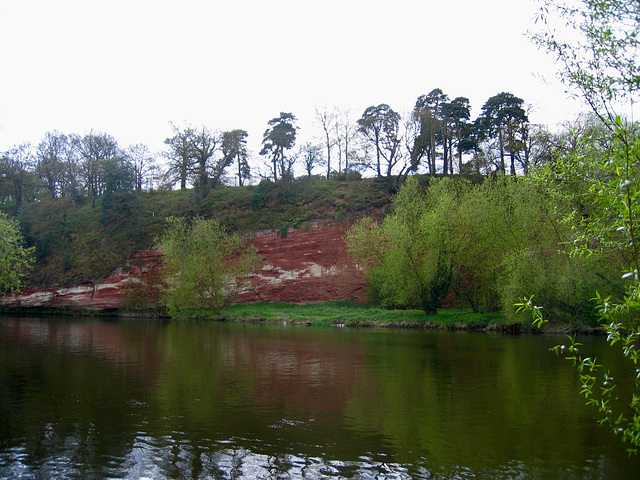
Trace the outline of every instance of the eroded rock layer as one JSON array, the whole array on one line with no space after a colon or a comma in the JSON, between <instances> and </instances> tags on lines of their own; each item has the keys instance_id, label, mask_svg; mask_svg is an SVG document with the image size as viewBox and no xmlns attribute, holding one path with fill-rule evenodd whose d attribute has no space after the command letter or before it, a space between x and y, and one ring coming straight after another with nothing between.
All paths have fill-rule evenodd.
<instances>
[{"instance_id":1,"label":"eroded rock layer","mask_svg":"<svg viewBox=\"0 0 640 480\"><path fill-rule=\"evenodd\" d=\"M241 281L241 288L235 299L236 303L279 302L302 304L336 300L365 301L365 284L363 276L347 253L344 237L349 225L344 223L316 224L310 223L303 228L290 230L285 237L279 232L265 231L256 234L247 240L256 247L262 263L256 272ZM159 281L159 271L162 261L162 253L152 250L133 254L124 265L105 278L97 281L62 287L25 289L21 293L0 298L0 304L9 307L31 307L76 310L114 310L137 301L145 301L158 290L154 288Z\"/></svg>"}]
</instances>

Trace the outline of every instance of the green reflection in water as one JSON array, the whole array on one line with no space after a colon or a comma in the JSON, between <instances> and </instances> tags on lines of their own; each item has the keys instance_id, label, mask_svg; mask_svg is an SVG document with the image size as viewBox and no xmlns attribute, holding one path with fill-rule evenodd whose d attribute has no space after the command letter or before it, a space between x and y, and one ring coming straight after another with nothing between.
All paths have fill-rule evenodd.
<instances>
[{"instance_id":1,"label":"green reflection in water","mask_svg":"<svg viewBox=\"0 0 640 480\"><path fill-rule=\"evenodd\" d=\"M575 371L547 351L559 339L547 337L290 327L238 324L5 318L0 320L0 477L129 478L250 478L254 475L315 478L331 477L462 478L634 478L640 464L637 458L628 459L618 440L596 425L593 414L583 404ZM589 338L583 342L598 355L612 355L602 338Z\"/></svg>"}]
</instances>

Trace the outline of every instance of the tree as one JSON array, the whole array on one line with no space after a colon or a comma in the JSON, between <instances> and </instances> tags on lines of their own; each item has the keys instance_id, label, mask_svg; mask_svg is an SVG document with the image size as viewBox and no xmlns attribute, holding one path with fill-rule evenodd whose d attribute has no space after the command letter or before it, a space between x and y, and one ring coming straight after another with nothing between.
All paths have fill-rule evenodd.
<instances>
[{"instance_id":1,"label":"tree","mask_svg":"<svg viewBox=\"0 0 640 480\"><path fill-rule=\"evenodd\" d=\"M180 182L180 189L185 189L194 163L194 158L193 145L195 142L196 132L193 127L188 126L181 130L176 125L172 124L173 136L164 140L165 145L169 148L164 154L169 162L169 168L166 175L170 185Z\"/></svg>"},{"instance_id":2,"label":"tree","mask_svg":"<svg viewBox=\"0 0 640 480\"><path fill-rule=\"evenodd\" d=\"M327 170L326 177L329 178L331 171L331 154L333 146L336 144L336 140L332 136L333 132L337 127L337 116L335 112L329 112L325 105L321 111L317 106L315 112L316 123L319 125L322 130L324 143L324 147L326 148L326 162Z\"/></svg>"},{"instance_id":3,"label":"tree","mask_svg":"<svg viewBox=\"0 0 640 480\"><path fill-rule=\"evenodd\" d=\"M431 187L428 196L415 176L410 176L393 199L393 213L385 218L381 226L366 218L359 221L348 232L346 238L348 251L362 268L369 281L370 293L376 301L387 307L422 308L426 314L434 314L450 290L454 276L456 255L459 245L454 236L455 229L452 220L455 207L455 191L463 182L442 181Z\"/></svg>"},{"instance_id":4,"label":"tree","mask_svg":"<svg viewBox=\"0 0 640 480\"><path fill-rule=\"evenodd\" d=\"M26 201L32 201L35 197L35 178L33 171L35 162L33 156L30 144L25 143L11 149L1 154L0 159L0 176L1 182L6 190L2 196L10 200L17 206L21 206Z\"/></svg>"},{"instance_id":5,"label":"tree","mask_svg":"<svg viewBox=\"0 0 640 480\"><path fill-rule=\"evenodd\" d=\"M195 187L196 197L205 198L210 189L221 183L226 170L233 161L234 157L226 156L223 151L223 155L216 155L221 148L222 140L222 134L210 130L204 126L199 129L191 126L186 126L181 130L173 124L174 136L165 140L165 144L170 148L165 154L170 162L167 177L171 185L180 181L180 189L185 189L188 181Z\"/></svg>"},{"instance_id":6,"label":"tree","mask_svg":"<svg viewBox=\"0 0 640 480\"><path fill-rule=\"evenodd\" d=\"M193 183L197 193L203 198L207 195L211 187L219 184L226 169L231 163L233 159L223 157L216 159L215 154L219 147L221 142L221 135L217 132L213 132L203 126L200 130L196 131L192 139L191 151L193 156L193 162L195 169L193 175L194 179Z\"/></svg>"},{"instance_id":7,"label":"tree","mask_svg":"<svg viewBox=\"0 0 640 480\"><path fill-rule=\"evenodd\" d=\"M639 74L640 70L637 53L640 47L640 4L634 0L581 0L573 2L558 0L543 0L537 22L542 27L532 35L532 41L558 59L559 75L571 94L579 97L589 105L592 111L610 124L614 123L619 109L636 101L640 90Z\"/></svg>"},{"instance_id":8,"label":"tree","mask_svg":"<svg viewBox=\"0 0 640 480\"><path fill-rule=\"evenodd\" d=\"M143 191L143 186L151 184L152 179L150 178L157 168L154 157L153 156L146 145L139 143L129 146L126 150L125 154L133 169L135 188L138 191Z\"/></svg>"},{"instance_id":9,"label":"tree","mask_svg":"<svg viewBox=\"0 0 640 480\"><path fill-rule=\"evenodd\" d=\"M70 196L77 192L77 160L74 154L74 150L73 145L68 136L58 132L47 132L43 140L39 143L36 153L36 173L47 189L51 198L56 198L59 196Z\"/></svg>"},{"instance_id":10,"label":"tree","mask_svg":"<svg viewBox=\"0 0 640 480\"><path fill-rule=\"evenodd\" d=\"M344 156L344 171L347 172L351 171L357 164L352 160L355 156L353 150L353 145L355 142L358 130L356 125L351 118L349 110L342 110L337 112L337 118L335 126L335 130L336 134L335 138L338 149L338 171L341 170L342 159Z\"/></svg>"},{"instance_id":11,"label":"tree","mask_svg":"<svg viewBox=\"0 0 640 480\"><path fill-rule=\"evenodd\" d=\"M88 196L92 197L92 206L95 207L96 197L102 194L105 188L105 180L103 175L105 171L104 167L106 162L113 164L107 168L112 169L114 165L121 162L124 156L118 145L116 140L111 136L104 133L99 133L91 132L83 137L74 137L74 141L80 158L80 176L84 184L83 186L84 190Z\"/></svg>"},{"instance_id":12,"label":"tree","mask_svg":"<svg viewBox=\"0 0 640 480\"><path fill-rule=\"evenodd\" d=\"M499 153L499 170L502 174L506 174L505 158L507 152L510 156L510 175L516 175L515 160L517 155L524 147L521 136L525 135L528 124L528 118L523 107L523 100L507 92L502 92L488 99L482 107L482 113L479 119L481 128L486 136L491 136L497 138Z\"/></svg>"},{"instance_id":13,"label":"tree","mask_svg":"<svg viewBox=\"0 0 640 480\"><path fill-rule=\"evenodd\" d=\"M237 169L238 186L243 186L243 181L250 179L250 169L248 161L247 140L248 133L244 130L236 129L237 130L227 131L222 134L221 146L223 158L225 159L224 163L230 164L235 161Z\"/></svg>"},{"instance_id":14,"label":"tree","mask_svg":"<svg viewBox=\"0 0 640 480\"><path fill-rule=\"evenodd\" d=\"M319 145L315 145L310 142L308 142L302 145L300 154L302 157L302 161L306 172L308 176L311 176L314 168L323 164L322 151L322 147Z\"/></svg>"},{"instance_id":15,"label":"tree","mask_svg":"<svg viewBox=\"0 0 640 480\"><path fill-rule=\"evenodd\" d=\"M185 312L204 308L217 312L228 303L236 288L236 280L252 270L257 261L257 254L254 248L245 244L243 240L237 235L227 233L218 221L195 217L191 223L183 218L167 217L165 230L157 240L159 247L164 253L164 268L165 280L168 286L165 297L165 302L170 315L178 315Z\"/></svg>"},{"instance_id":16,"label":"tree","mask_svg":"<svg viewBox=\"0 0 640 480\"><path fill-rule=\"evenodd\" d=\"M268 123L269 126L263 135L262 149L260 155L271 155L272 172L274 181L278 181L278 174L281 180L289 180L293 178L292 162L287 162L286 151L290 149L295 145L297 130L295 123L297 119L290 113L281 112L279 117L271 119Z\"/></svg>"},{"instance_id":17,"label":"tree","mask_svg":"<svg viewBox=\"0 0 640 480\"><path fill-rule=\"evenodd\" d=\"M413 110L413 115L414 121L418 123L418 134L415 139L414 146L412 153L412 170L416 171L423 157L427 157L428 170L432 175L437 173L436 161L437 153L437 141L444 138L443 131L443 121L442 108L448 101L448 97L441 89L437 88L426 95L420 96L417 100ZM443 170L446 165L446 161Z\"/></svg>"},{"instance_id":18,"label":"tree","mask_svg":"<svg viewBox=\"0 0 640 480\"><path fill-rule=\"evenodd\" d=\"M561 157L548 173L557 181L559 173L570 171L575 166L590 173L588 180L589 203L602 215L582 216L575 230L574 252L594 256L613 248L626 254L628 266L622 277L626 284L624 294L611 296L596 294L603 326L607 332L610 345L619 344L630 364L632 392L625 396L618 388L619 380L595 359L579 351L580 344L572 337L567 345L558 346L555 351L574 363L580 375L582 395L601 413L602 422L629 444L628 451L636 453L640 445L640 334L640 236L636 230L640 213L640 189L637 180L640 175L640 137L638 124L617 115L616 111L626 102L632 113L640 88L640 67L637 62L637 54L640 43L640 3L636 0L585 0L569 3L558 0L544 1L539 20L543 27L532 39L556 57L560 66L560 76L570 90L579 94L613 134L611 148L600 158L601 151L596 144L588 140L575 156ZM545 321L530 296L519 307L530 309L539 326ZM552 190L562 196L563 182L548 183L548 177L541 176L548 185L561 187ZM558 21L568 33L566 37L552 26Z\"/></svg>"},{"instance_id":19,"label":"tree","mask_svg":"<svg viewBox=\"0 0 640 480\"><path fill-rule=\"evenodd\" d=\"M455 137L455 145L457 149L458 163L458 172L462 173L462 156L464 152L469 151L472 147L472 143L469 142L470 127L468 121L470 118L470 109L469 100L465 97L457 97L450 102L443 105L443 114L447 121L447 127L451 133L448 137L452 144L448 150L450 154L449 163L451 174L453 170L453 140Z\"/></svg>"},{"instance_id":20,"label":"tree","mask_svg":"<svg viewBox=\"0 0 640 480\"><path fill-rule=\"evenodd\" d=\"M378 177L382 177L382 166L383 160L386 165L386 170L385 174L387 178L391 177L393 169L399 160L401 140L399 134L399 129L400 115L397 113L386 104L379 104L381 105L368 107L363 113L361 118L357 122L359 127L359 131L375 149L376 157L376 164L375 169Z\"/></svg>"},{"instance_id":21,"label":"tree","mask_svg":"<svg viewBox=\"0 0 640 480\"><path fill-rule=\"evenodd\" d=\"M18 222L3 212L0 212L0 292L4 293L13 291L19 289L26 272L32 264L33 247L29 248L25 247L23 239L19 229Z\"/></svg>"}]
</instances>

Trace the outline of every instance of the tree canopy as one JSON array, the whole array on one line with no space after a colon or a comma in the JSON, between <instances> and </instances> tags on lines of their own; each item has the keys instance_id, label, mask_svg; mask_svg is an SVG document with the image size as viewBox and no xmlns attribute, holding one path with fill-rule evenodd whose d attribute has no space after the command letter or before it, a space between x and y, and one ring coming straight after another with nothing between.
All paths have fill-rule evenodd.
<instances>
[{"instance_id":1,"label":"tree canopy","mask_svg":"<svg viewBox=\"0 0 640 480\"><path fill-rule=\"evenodd\" d=\"M296 121L296 117L290 113L281 112L279 116L268 121L269 126L263 135L262 149L259 154L271 157L272 173L274 181L292 179L293 177L293 162L287 159L286 152L292 148L295 144L297 132Z\"/></svg>"},{"instance_id":2,"label":"tree canopy","mask_svg":"<svg viewBox=\"0 0 640 480\"><path fill-rule=\"evenodd\" d=\"M23 238L19 230L18 222L2 212L0 212L0 292L4 293L13 291L19 289L27 270L32 263L32 258L33 248L27 248L24 244Z\"/></svg>"},{"instance_id":3,"label":"tree canopy","mask_svg":"<svg viewBox=\"0 0 640 480\"><path fill-rule=\"evenodd\" d=\"M215 220L207 220L197 216L191 223L184 218L167 217L165 230L157 240L159 247L164 253L164 265L165 281L168 286L165 297L165 302L169 312L174 316L188 310L207 309L218 312L230 299L234 292L236 279L250 271L257 260L255 249L245 244L239 236L227 233L221 224Z\"/></svg>"}]
</instances>

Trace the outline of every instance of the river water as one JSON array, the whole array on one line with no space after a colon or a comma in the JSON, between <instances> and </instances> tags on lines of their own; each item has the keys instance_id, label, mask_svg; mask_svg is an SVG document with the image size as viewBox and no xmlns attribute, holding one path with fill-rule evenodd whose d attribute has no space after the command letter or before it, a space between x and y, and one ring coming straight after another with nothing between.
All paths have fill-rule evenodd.
<instances>
[{"instance_id":1,"label":"river water","mask_svg":"<svg viewBox=\"0 0 640 480\"><path fill-rule=\"evenodd\" d=\"M578 394L579 380L571 365L547 351L562 337L361 329L197 322L1 317L0 322L0 478L49 479L163 479L350 478L373 479L640 479L640 459L628 457L621 442L596 422L596 417ZM601 337L584 337L585 349L614 362L618 360Z\"/></svg>"}]
</instances>

